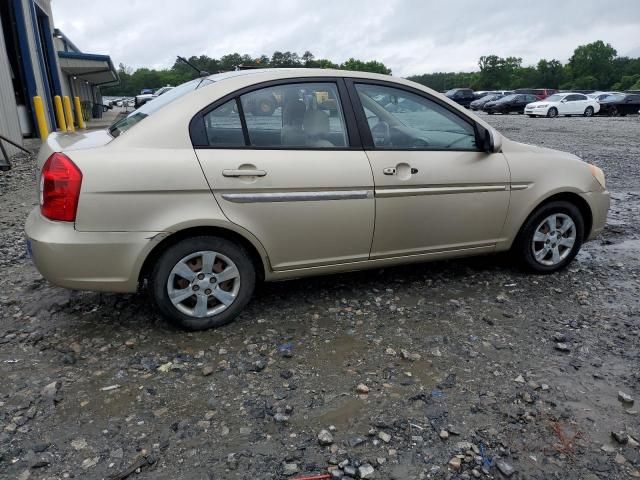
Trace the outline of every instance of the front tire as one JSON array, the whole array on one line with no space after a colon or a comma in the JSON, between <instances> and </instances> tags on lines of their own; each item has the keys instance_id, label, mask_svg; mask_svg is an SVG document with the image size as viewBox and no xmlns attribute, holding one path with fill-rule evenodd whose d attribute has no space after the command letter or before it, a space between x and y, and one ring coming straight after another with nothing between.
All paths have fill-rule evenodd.
<instances>
[{"instance_id":1,"label":"front tire","mask_svg":"<svg viewBox=\"0 0 640 480\"><path fill-rule=\"evenodd\" d=\"M256 274L254 265L248 252L243 247L224 238L212 236L198 236L183 240L169 247L162 253L153 269L149 283L153 300L162 316L179 327L192 331L203 330L224 325L234 320L249 302L255 288Z\"/></svg>"},{"instance_id":2,"label":"front tire","mask_svg":"<svg viewBox=\"0 0 640 480\"><path fill-rule=\"evenodd\" d=\"M584 219L579 209L572 203L565 201L554 201L541 206L527 219L514 243L513 252L523 267L527 270L542 274L550 274L564 269L573 259L580 249L584 239Z\"/></svg>"},{"instance_id":3,"label":"front tire","mask_svg":"<svg viewBox=\"0 0 640 480\"><path fill-rule=\"evenodd\" d=\"M555 107L551 107L548 111L547 113L547 117L550 118L556 118L558 115L558 111Z\"/></svg>"}]
</instances>

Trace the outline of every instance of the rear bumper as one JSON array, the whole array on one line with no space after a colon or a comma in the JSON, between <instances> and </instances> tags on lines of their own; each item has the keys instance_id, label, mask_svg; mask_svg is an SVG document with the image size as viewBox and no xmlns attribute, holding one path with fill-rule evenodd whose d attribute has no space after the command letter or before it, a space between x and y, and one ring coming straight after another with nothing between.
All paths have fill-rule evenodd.
<instances>
[{"instance_id":1,"label":"rear bumper","mask_svg":"<svg viewBox=\"0 0 640 480\"><path fill-rule=\"evenodd\" d=\"M581 194L582 198L589 204L592 214L592 228L586 240L588 241L593 239L601 233L605 227L607 214L610 206L610 195L608 191L604 191L600 192L590 192Z\"/></svg>"},{"instance_id":2,"label":"rear bumper","mask_svg":"<svg viewBox=\"0 0 640 480\"><path fill-rule=\"evenodd\" d=\"M163 237L156 232L78 232L72 223L50 221L41 215L37 207L30 214L26 221L25 230L30 246L34 264L41 274L52 283L66 288L85 290L117 292L136 292L138 285L138 276L144 259L148 253Z\"/></svg>"}]
</instances>

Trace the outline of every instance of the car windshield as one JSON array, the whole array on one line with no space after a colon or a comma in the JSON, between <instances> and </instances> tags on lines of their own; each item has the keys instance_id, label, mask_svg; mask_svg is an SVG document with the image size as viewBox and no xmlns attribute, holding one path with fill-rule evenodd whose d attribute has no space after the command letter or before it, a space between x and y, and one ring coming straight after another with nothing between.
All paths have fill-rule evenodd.
<instances>
[{"instance_id":1,"label":"car windshield","mask_svg":"<svg viewBox=\"0 0 640 480\"><path fill-rule=\"evenodd\" d=\"M455 95L459 90L455 89L453 89L448 91L444 94L448 97L451 97Z\"/></svg>"},{"instance_id":2,"label":"car windshield","mask_svg":"<svg viewBox=\"0 0 640 480\"><path fill-rule=\"evenodd\" d=\"M478 99L481 101L487 101L496 100L500 98L500 95L494 94L488 94Z\"/></svg>"},{"instance_id":3,"label":"car windshield","mask_svg":"<svg viewBox=\"0 0 640 480\"><path fill-rule=\"evenodd\" d=\"M558 102L565 98L565 95L555 94L546 98L544 101L549 102Z\"/></svg>"},{"instance_id":4,"label":"car windshield","mask_svg":"<svg viewBox=\"0 0 640 480\"><path fill-rule=\"evenodd\" d=\"M214 80L198 78L166 91L165 93L146 103L125 117L115 122L109 129L109 132L114 138L125 132L145 118L151 115L166 105L183 96L188 93L193 91L203 86L213 83Z\"/></svg>"},{"instance_id":5,"label":"car windshield","mask_svg":"<svg viewBox=\"0 0 640 480\"><path fill-rule=\"evenodd\" d=\"M626 98L624 94L609 94L602 98L601 99L601 100L612 101L617 102L622 101Z\"/></svg>"},{"instance_id":6,"label":"car windshield","mask_svg":"<svg viewBox=\"0 0 640 480\"><path fill-rule=\"evenodd\" d=\"M496 101L501 102L508 102L514 100L517 96L517 94L511 94L513 95L508 95Z\"/></svg>"}]
</instances>

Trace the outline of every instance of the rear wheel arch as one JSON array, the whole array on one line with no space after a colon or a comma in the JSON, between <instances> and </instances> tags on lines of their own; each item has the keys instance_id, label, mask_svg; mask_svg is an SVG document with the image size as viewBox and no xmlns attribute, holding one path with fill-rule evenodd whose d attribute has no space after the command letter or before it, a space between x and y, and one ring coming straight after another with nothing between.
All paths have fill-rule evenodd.
<instances>
[{"instance_id":1,"label":"rear wheel arch","mask_svg":"<svg viewBox=\"0 0 640 480\"><path fill-rule=\"evenodd\" d=\"M166 249L185 239L201 236L214 236L227 239L242 246L249 254L255 269L257 279L260 281L264 280L268 267L269 269L268 260L262 256L258 248L249 240L239 233L223 227L211 226L198 226L180 230L166 237L151 250L147 255L139 272L138 281L141 286L150 276L155 264Z\"/></svg>"},{"instance_id":2,"label":"rear wheel arch","mask_svg":"<svg viewBox=\"0 0 640 480\"><path fill-rule=\"evenodd\" d=\"M582 215L584 224L584 237L585 239L589 238L591 232L593 221L593 214L587 202L578 194L571 192L561 192L552 195L544 199L534 206L523 220L520 225L518 233L514 239L513 244L516 244L521 234L524 227L532 216L535 215L538 210L546 204L558 201L564 201L572 204L576 206Z\"/></svg>"}]
</instances>

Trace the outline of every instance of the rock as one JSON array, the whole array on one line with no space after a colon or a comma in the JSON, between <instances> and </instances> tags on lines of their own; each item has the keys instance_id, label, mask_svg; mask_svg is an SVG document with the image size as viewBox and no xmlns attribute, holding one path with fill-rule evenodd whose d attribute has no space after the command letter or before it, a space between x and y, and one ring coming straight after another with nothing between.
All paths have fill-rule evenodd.
<instances>
[{"instance_id":1,"label":"rock","mask_svg":"<svg viewBox=\"0 0 640 480\"><path fill-rule=\"evenodd\" d=\"M367 479L372 478L375 473L375 471L374 467L369 464L362 464L358 469L358 474L359 478L363 479Z\"/></svg>"},{"instance_id":2,"label":"rock","mask_svg":"<svg viewBox=\"0 0 640 480\"><path fill-rule=\"evenodd\" d=\"M366 442L366 439L360 436L354 436L349 438L346 442L347 445L352 448L360 445Z\"/></svg>"},{"instance_id":3,"label":"rock","mask_svg":"<svg viewBox=\"0 0 640 480\"><path fill-rule=\"evenodd\" d=\"M347 465L343 467L344 475L354 478L356 477L357 473L356 467L355 467L351 465Z\"/></svg>"},{"instance_id":4,"label":"rock","mask_svg":"<svg viewBox=\"0 0 640 480\"><path fill-rule=\"evenodd\" d=\"M457 457L453 457L448 463L451 468L456 472L460 470L462 461L461 459Z\"/></svg>"},{"instance_id":5,"label":"rock","mask_svg":"<svg viewBox=\"0 0 640 480\"><path fill-rule=\"evenodd\" d=\"M615 457L615 462L620 465L621 465L625 464L627 460L626 459L622 454L618 453L617 453Z\"/></svg>"},{"instance_id":6,"label":"rock","mask_svg":"<svg viewBox=\"0 0 640 480\"><path fill-rule=\"evenodd\" d=\"M443 440L447 440L449 437L449 433L447 430L443 429L441 429L439 433L439 437Z\"/></svg>"},{"instance_id":7,"label":"rock","mask_svg":"<svg viewBox=\"0 0 640 480\"><path fill-rule=\"evenodd\" d=\"M632 405L634 404L634 400L631 395L621 391L619 391L618 394L618 400L625 404Z\"/></svg>"},{"instance_id":8,"label":"rock","mask_svg":"<svg viewBox=\"0 0 640 480\"><path fill-rule=\"evenodd\" d=\"M212 366L208 365L202 368L202 375L205 376L209 376L214 373L215 369Z\"/></svg>"},{"instance_id":9,"label":"rock","mask_svg":"<svg viewBox=\"0 0 640 480\"><path fill-rule=\"evenodd\" d=\"M555 334L554 332L553 338L554 342L558 342L561 343L566 342L567 338L565 334L560 332L556 332Z\"/></svg>"},{"instance_id":10,"label":"rock","mask_svg":"<svg viewBox=\"0 0 640 480\"><path fill-rule=\"evenodd\" d=\"M284 463L283 466L283 474L286 476L290 476L295 474L299 472L299 468L297 464L295 463Z\"/></svg>"},{"instance_id":11,"label":"rock","mask_svg":"<svg viewBox=\"0 0 640 480\"><path fill-rule=\"evenodd\" d=\"M83 450L88 448L88 444L84 438L79 438L81 439L76 439L71 442L71 444L74 449L78 451Z\"/></svg>"},{"instance_id":12,"label":"rock","mask_svg":"<svg viewBox=\"0 0 640 480\"><path fill-rule=\"evenodd\" d=\"M356 392L360 394L368 394L370 390L369 389L365 384L361 383L359 384L358 384L356 388Z\"/></svg>"},{"instance_id":13,"label":"rock","mask_svg":"<svg viewBox=\"0 0 640 480\"><path fill-rule=\"evenodd\" d=\"M564 352L570 352L571 350L568 344L567 343L559 342L555 344L554 348L559 351Z\"/></svg>"},{"instance_id":14,"label":"rock","mask_svg":"<svg viewBox=\"0 0 640 480\"><path fill-rule=\"evenodd\" d=\"M525 383L525 379L524 378L522 375L519 375L513 380L518 383L523 384Z\"/></svg>"},{"instance_id":15,"label":"rock","mask_svg":"<svg viewBox=\"0 0 640 480\"><path fill-rule=\"evenodd\" d=\"M611 435L616 441L617 442L621 444L627 444L629 440L629 436L624 432L611 432Z\"/></svg>"},{"instance_id":16,"label":"rock","mask_svg":"<svg viewBox=\"0 0 640 480\"><path fill-rule=\"evenodd\" d=\"M614 447L611 445L607 444L600 446L600 449L606 453L612 453L616 451Z\"/></svg>"},{"instance_id":17,"label":"rock","mask_svg":"<svg viewBox=\"0 0 640 480\"><path fill-rule=\"evenodd\" d=\"M42 389L41 394L44 397L49 400L54 401L57 393L58 391L59 385L57 381L54 381L47 385Z\"/></svg>"},{"instance_id":18,"label":"rock","mask_svg":"<svg viewBox=\"0 0 640 480\"><path fill-rule=\"evenodd\" d=\"M516 471L514 467L505 461L503 460L498 460L496 464L496 466L501 473L507 477L511 477L515 472Z\"/></svg>"},{"instance_id":19,"label":"rock","mask_svg":"<svg viewBox=\"0 0 640 480\"><path fill-rule=\"evenodd\" d=\"M83 461L81 465L83 469L88 469L94 467L99 462L100 456L95 456L97 457L87 458Z\"/></svg>"},{"instance_id":20,"label":"rock","mask_svg":"<svg viewBox=\"0 0 640 480\"><path fill-rule=\"evenodd\" d=\"M274 416L274 421L277 423L284 423L288 422L290 417L288 415L281 413L276 413Z\"/></svg>"},{"instance_id":21,"label":"rock","mask_svg":"<svg viewBox=\"0 0 640 480\"><path fill-rule=\"evenodd\" d=\"M333 444L334 440L332 434L327 430L323 429L318 433L317 437L319 444L323 446L327 446Z\"/></svg>"},{"instance_id":22,"label":"rock","mask_svg":"<svg viewBox=\"0 0 640 480\"><path fill-rule=\"evenodd\" d=\"M380 431L378 434L378 436L383 442L388 443L390 442L391 438L392 438L390 434L386 433L387 432Z\"/></svg>"},{"instance_id":23,"label":"rock","mask_svg":"<svg viewBox=\"0 0 640 480\"><path fill-rule=\"evenodd\" d=\"M412 353L404 349L401 350L401 355L403 359L411 361L417 361L421 359L421 355L417 353Z\"/></svg>"},{"instance_id":24,"label":"rock","mask_svg":"<svg viewBox=\"0 0 640 480\"><path fill-rule=\"evenodd\" d=\"M397 354L397 353L393 348L389 347L387 348L386 348L385 352L387 355L396 356Z\"/></svg>"},{"instance_id":25,"label":"rock","mask_svg":"<svg viewBox=\"0 0 640 480\"><path fill-rule=\"evenodd\" d=\"M235 453L231 453L227 455L227 457L226 461L227 467L231 470L237 470L238 466L238 460L235 455Z\"/></svg>"}]
</instances>

